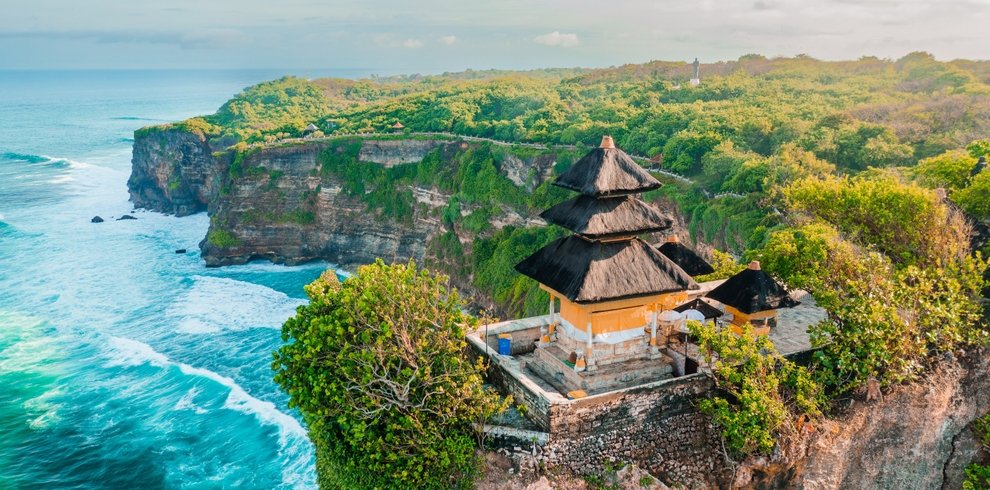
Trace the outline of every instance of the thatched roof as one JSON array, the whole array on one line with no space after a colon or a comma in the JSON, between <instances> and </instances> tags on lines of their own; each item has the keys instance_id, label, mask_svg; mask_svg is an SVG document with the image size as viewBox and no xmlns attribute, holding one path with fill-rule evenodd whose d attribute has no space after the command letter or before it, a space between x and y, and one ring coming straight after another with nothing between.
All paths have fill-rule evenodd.
<instances>
[{"instance_id":1,"label":"thatched roof","mask_svg":"<svg viewBox=\"0 0 990 490\"><path fill-rule=\"evenodd\" d=\"M397 121L396 123L391 126L394 129L404 129L405 126L400 122Z\"/></svg>"},{"instance_id":2,"label":"thatched roof","mask_svg":"<svg viewBox=\"0 0 990 490\"><path fill-rule=\"evenodd\" d=\"M658 246L659 251L669 258L691 276L696 276L708 274L715 272L714 268L706 261L694 251L678 241L674 235L668 241Z\"/></svg>"},{"instance_id":3,"label":"thatched roof","mask_svg":"<svg viewBox=\"0 0 990 490\"><path fill-rule=\"evenodd\" d=\"M566 296L569 300L580 303L589 303L699 288L696 282L675 264L661 254L653 247L638 239L615 242L588 241L577 234L553 241L515 266L517 271Z\"/></svg>"},{"instance_id":4,"label":"thatched roof","mask_svg":"<svg viewBox=\"0 0 990 490\"><path fill-rule=\"evenodd\" d=\"M800 303L792 299L786 289L774 280L765 272L760 269L759 262L752 262L748 268L731 277L710 292L706 296L747 314L763 311L796 306Z\"/></svg>"},{"instance_id":5,"label":"thatched roof","mask_svg":"<svg viewBox=\"0 0 990 490\"><path fill-rule=\"evenodd\" d=\"M706 302L700 298L695 298L695 299L676 307L672 310L683 313L688 310L696 310L703 314L706 319L714 319L723 315L722 311Z\"/></svg>"},{"instance_id":6,"label":"thatched roof","mask_svg":"<svg viewBox=\"0 0 990 490\"><path fill-rule=\"evenodd\" d=\"M600 198L581 195L549 208L539 215L545 220L590 238L601 239L662 231L670 227L673 222L656 207L632 196Z\"/></svg>"},{"instance_id":7,"label":"thatched roof","mask_svg":"<svg viewBox=\"0 0 990 490\"><path fill-rule=\"evenodd\" d=\"M315 124L311 123L307 125L307 127L303 130L306 132L314 132L319 130L319 129Z\"/></svg>"},{"instance_id":8,"label":"thatched roof","mask_svg":"<svg viewBox=\"0 0 990 490\"><path fill-rule=\"evenodd\" d=\"M590 196L613 196L644 192L659 188L662 184L634 161L623 151L614 147L611 137L603 137L602 146L594 149L575 163L555 180L554 184Z\"/></svg>"}]
</instances>

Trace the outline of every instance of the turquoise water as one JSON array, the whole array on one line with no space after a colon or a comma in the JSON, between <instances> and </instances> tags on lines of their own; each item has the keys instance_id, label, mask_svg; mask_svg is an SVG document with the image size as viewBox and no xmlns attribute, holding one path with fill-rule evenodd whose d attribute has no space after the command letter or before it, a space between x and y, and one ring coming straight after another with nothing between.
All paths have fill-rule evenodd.
<instances>
[{"instance_id":1,"label":"turquoise water","mask_svg":"<svg viewBox=\"0 0 990 490\"><path fill-rule=\"evenodd\" d=\"M206 269L196 247L208 229L206 214L180 218L132 210L126 190L133 130L142 126L211 112L244 86L282 74L259 72L0 72L0 488L309 488L314 486L313 450L298 419L270 377L271 352L281 343L278 327L303 300L302 286L319 275L326 263L293 268L259 263L220 269ZM93 215L101 215L107 222L90 224ZM138 220L115 221L127 212Z\"/></svg>"}]
</instances>

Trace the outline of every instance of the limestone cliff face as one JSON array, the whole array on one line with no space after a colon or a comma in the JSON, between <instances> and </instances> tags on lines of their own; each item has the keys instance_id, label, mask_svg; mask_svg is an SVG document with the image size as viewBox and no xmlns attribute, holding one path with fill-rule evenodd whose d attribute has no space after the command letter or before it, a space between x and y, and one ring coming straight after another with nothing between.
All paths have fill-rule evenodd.
<instances>
[{"instance_id":1,"label":"limestone cliff face","mask_svg":"<svg viewBox=\"0 0 990 490\"><path fill-rule=\"evenodd\" d=\"M135 134L132 162L132 172L128 182L129 197L136 207L183 216L206 210L210 202L214 200L221 183L221 176L227 171L213 155L213 151L205 137L201 134L176 128L142 130Z\"/></svg>"},{"instance_id":2,"label":"limestone cliff face","mask_svg":"<svg viewBox=\"0 0 990 490\"><path fill-rule=\"evenodd\" d=\"M289 264L321 259L346 267L372 262L377 258L392 260L424 259L429 239L443 228L441 222L430 210L447 205L448 196L431 189L412 189L420 198L411 219L397 220L368 209L368 204L344 191L341 181L333 176L321 175L318 155L327 149L327 143L315 143L267 149L251 154L242 161L243 168L250 173L253 168L256 175L233 179L211 209L210 236L201 244L204 260L211 266L243 263L258 258ZM398 146L391 145L391 154L377 153L383 165L412 156L401 156ZM216 239L216 233L230 234L229 240ZM428 146L416 141L417 149Z\"/></svg>"},{"instance_id":3,"label":"limestone cliff face","mask_svg":"<svg viewBox=\"0 0 990 490\"><path fill-rule=\"evenodd\" d=\"M957 359L950 356L943 359L938 370L922 382L896 388L882 399L870 402L856 401L844 415L821 425L789 461L750 461L742 467L735 482L749 488L857 489L957 489L961 487L964 469L977 453L980 447L970 428L972 421L990 411L990 353L982 349L969 352Z\"/></svg>"}]
</instances>

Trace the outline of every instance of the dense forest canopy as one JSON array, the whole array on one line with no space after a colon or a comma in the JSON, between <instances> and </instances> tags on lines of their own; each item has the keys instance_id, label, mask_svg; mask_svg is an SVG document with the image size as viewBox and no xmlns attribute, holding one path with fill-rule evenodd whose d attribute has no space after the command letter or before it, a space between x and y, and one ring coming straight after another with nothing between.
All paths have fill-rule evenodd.
<instances>
[{"instance_id":1,"label":"dense forest canopy","mask_svg":"<svg viewBox=\"0 0 990 490\"><path fill-rule=\"evenodd\" d=\"M691 66L685 63L657 62L595 70L485 71L429 76L409 76L360 80L322 79L310 81L289 77L248 87L206 120L220 132L232 132L249 141L259 141L272 132L296 134L313 121L326 133L384 131L397 121L413 131L441 131L513 141L592 145L603 133L614 135L619 146L630 152L647 156L663 155L666 167L689 174L702 172L702 158L727 140L737 149L766 157L772 155L791 142L844 170L861 170L871 166L905 165L967 144L990 133L990 62L968 61L939 62L926 53L913 53L895 61L867 57L847 62L825 62L806 57L768 59L752 54L735 61L701 65L702 83L694 88L687 83Z\"/></svg>"}]
</instances>

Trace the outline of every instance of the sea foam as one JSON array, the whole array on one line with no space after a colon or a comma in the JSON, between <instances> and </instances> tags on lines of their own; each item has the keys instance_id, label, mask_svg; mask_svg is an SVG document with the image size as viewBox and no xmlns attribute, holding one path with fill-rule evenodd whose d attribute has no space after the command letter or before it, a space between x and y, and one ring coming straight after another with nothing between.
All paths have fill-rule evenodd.
<instances>
[{"instance_id":1,"label":"sea foam","mask_svg":"<svg viewBox=\"0 0 990 490\"><path fill-rule=\"evenodd\" d=\"M195 282L192 288L176 301L168 310L167 314L171 317L178 319L178 330L183 333L203 334L217 332L223 330L241 330L258 327L277 328L288 318L294 315L296 307L305 303L301 300L292 298L283 293L262 285L226 278L206 276L192 276Z\"/></svg>"},{"instance_id":2,"label":"sea foam","mask_svg":"<svg viewBox=\"0 0 990 490\"><path fill-rule=\"evenodd\" d=\"M210 370L171 360L165 355L156 351L150 346L140 341L118 337L110 337L109 344L113 351L108 367L116 366L131 367L147 364L162 368L176 367L185 375L209 379L229 389L224 405L225 408L252 415L264 424L277 426L280 434L280 444L285 446L290 436L306 438L306 431L295 418L280 411L273 403L255 398L249 394L231 378L222 375Z\"/></svg>"}]
</instances>

